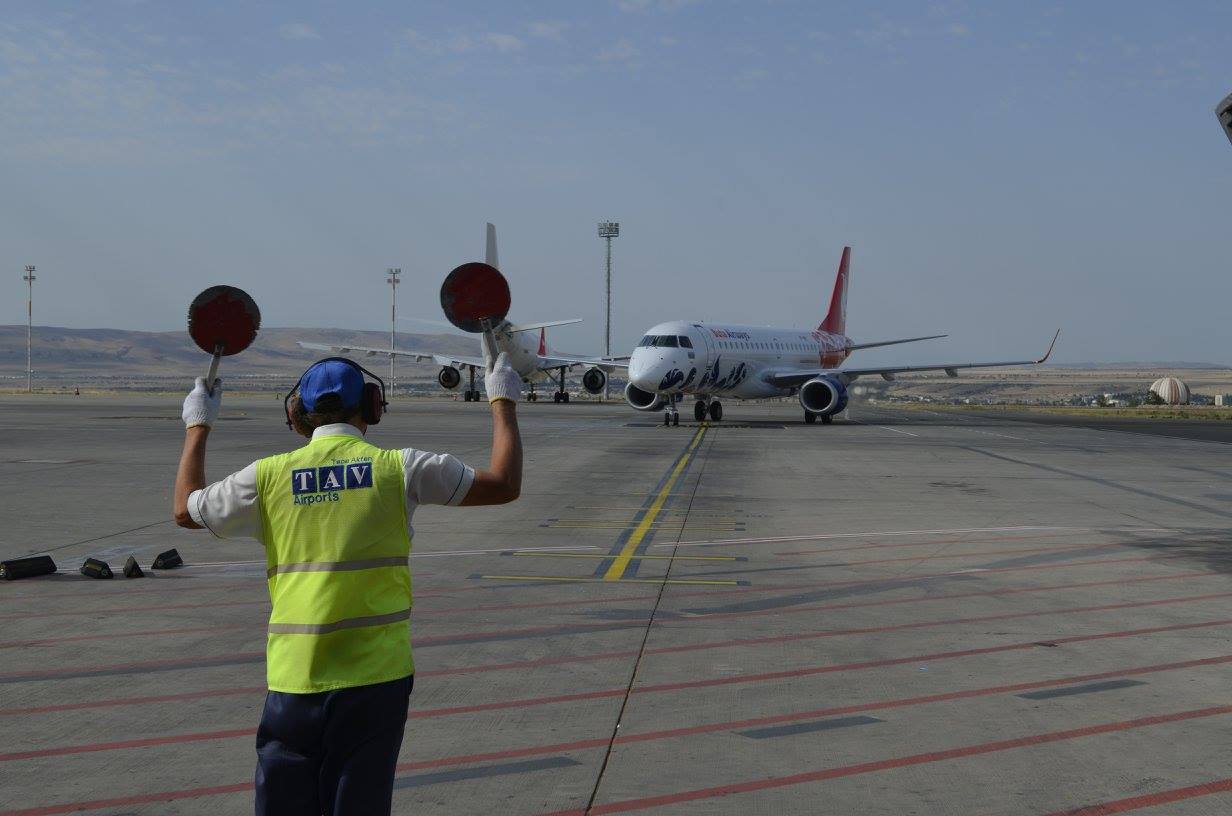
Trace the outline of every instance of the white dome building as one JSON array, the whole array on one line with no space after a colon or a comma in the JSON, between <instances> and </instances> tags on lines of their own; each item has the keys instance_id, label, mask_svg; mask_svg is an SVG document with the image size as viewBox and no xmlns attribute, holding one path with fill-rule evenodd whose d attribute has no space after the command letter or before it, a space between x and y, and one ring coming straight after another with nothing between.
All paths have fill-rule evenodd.
<instances>
[{"instance_id":1,"label":"white dome building","mask_svg":"<svg viewBox=\"0 0 1232 816\"><path fill-rule=\"evenodd\" d=\"M1155 381L1150 387L1150 391L1156 394L1168 405L1184 405L1190 403L1190 390L1184 382L1174 377L1164 377Z\"/></svg>"}]
</instances>

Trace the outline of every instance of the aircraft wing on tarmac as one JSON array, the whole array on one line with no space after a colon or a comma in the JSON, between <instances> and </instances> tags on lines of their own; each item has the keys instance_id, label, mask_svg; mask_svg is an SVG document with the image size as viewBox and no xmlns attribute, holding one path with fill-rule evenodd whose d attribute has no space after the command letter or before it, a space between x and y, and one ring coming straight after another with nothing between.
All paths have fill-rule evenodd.
<instances>
[{"instance_id":1,"label":"aircraft wing on tarmac","mask_svg":"<svg viewBox=\"0 0 1232 816\"><path fill-rule=\"evenodd\" d=\"M628 360L616 359L573 357L554 354L546 357L540 357L538 369L543 371L582 366L597 367L607 372L627 368ZM483 358L397 349L391 353L399 357L407 357L419 362L430 360L440 366L473 367L481 371L487 367ZM390 349L354 346L321 344L298 341L298 345L303 348L340 354L361 352L368 356L391 355Z\"/></svg>"},{"instance_id":2,"label":"aircraft wing on tarmac","mask_svg":"<svg viewBox=\"0 0 1232 816\"><path fill-rule=\"evenodd\" d=\"M540 370L557 369L562 367L571 368L579 366L586 366L598 368L606 372L628 368L628 359L570 357L553 354L549 356L540 357Z\"/></svg>"},{"instance_id":3,"label":"aircraft wing on tarmac","mask_svg":"<svg viewBox=\"0 0 1232 816\"><path fill-rule=\"evenodd\" d=\"M888 381L894 380L895 374L928 371L945 371L948 376L956 378L958 369L962 369L1042 364L1050 357L1060 332L1058 329L1047 351L1041 358L1030 360L966 363L933 364L929 365L877 367L873 368L848 368L801 370L769 372L764 377L767 382L780 387L796 387L820 376L837 376L847 382L851 382L861 376L877 375Z\"/></svg>"},{"instance_id":4,"label":"aircraft wing on tarmac","mask_svg":"<svg viewBox=\"0 0 1232 816\"><path fill-rule=\"evenodd\" d=\"M483 368L485 365L482 359L477 358L418 351L397 349L391 352L389 348L375 348L355 346L321 344L297 341L298 346L307 349L344 354L355 352L363 352L366 356L391 355L411 358L417 362L425 360L431 360L441 366L450 365L458 366L465 365Z\"/></svg>"}]
</instances>

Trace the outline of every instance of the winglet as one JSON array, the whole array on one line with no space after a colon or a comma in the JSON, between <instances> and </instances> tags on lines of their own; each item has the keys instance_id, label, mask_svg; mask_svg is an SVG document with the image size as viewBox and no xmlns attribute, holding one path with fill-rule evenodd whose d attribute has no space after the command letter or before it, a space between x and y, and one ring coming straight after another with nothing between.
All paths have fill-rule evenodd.
<instances>
[{"instance_id":1,"label":"winglet","mask_svg":"<svg viewBox=\"0 0 1232 816\"><path fill-rule=\"evenodd\" d=\"M1045 355L1034 362L1037 364L1041 364L1048 360L1055 346L1061 330L1059 328L1055 334Z\"/></svg>"},{"instance_id":2,"label":"winglet","mask_svg":"<svg viewBox=\"0 0 1232 816\"><path fill-rule=\"evenodd\" d=\"M496 230L495 225L490 222L486 224L486 233L485 262L492 267L499 269L497 249Z\"/></svg>"}]
</instances>

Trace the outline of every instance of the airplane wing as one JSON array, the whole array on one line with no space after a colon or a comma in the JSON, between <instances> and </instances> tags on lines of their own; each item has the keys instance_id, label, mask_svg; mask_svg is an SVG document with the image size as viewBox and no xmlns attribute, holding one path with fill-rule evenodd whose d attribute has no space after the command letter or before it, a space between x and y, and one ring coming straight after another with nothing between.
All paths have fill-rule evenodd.
<instances>
[{"instance_id":1,"label":"airplane wing","mask_svg":"<svg viewBox=\"0 0 1232 816\"><path fill-rule=\"evenodd\" d=\"M558 369L562 367L571 368L582 366L595 367L609 373L614 371L628 368L628 358L595 358L569 357L557 355L540 358L540 370Z\"/></svg>"},{"instance_id":2,"label":"airplane wing","mask_svg":"<svg viewBox=\"0 0 1232 816\"><path fill-rule=\"evenodd\" d=\"M411 358L418 362L430 360L439 365L446 366L471 366L479 368L486 368L483 360L479 358L410 350L395 349L392 353L394 356ZM367 356L390 355L391 351L387 349L353 346L320 344L297 341L298 345L303 348L342 354L361 352Z\"/></svg>"},{"instance_id":3,"label":"airplane wing","mask_svg":"<svg viewBox=\"0 0 1232 816\"><path fill-rule=\"evenodd\" d=\"M1045 362L1050 356L1060 333L1058 329L1046 353L1040 358L1032 360L1004 361L995 362L938 364L911 366L897 366L866 368L848 368L800 370L785 372L769 372L764 378L766 382L781 387L797 387L814 378L825 375L836 375L849 382L861 376L877 375L888 381L894 380L895 374L928 371L945 371L948 376L956 378L958 369L998 367L1039 364Z\"/></svg>"}]
</instances>

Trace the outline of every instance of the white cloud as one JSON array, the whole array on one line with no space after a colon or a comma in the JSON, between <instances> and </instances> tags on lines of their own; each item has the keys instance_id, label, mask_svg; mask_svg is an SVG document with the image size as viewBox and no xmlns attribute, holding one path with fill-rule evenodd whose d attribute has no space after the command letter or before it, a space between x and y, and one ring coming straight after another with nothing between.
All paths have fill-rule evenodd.
<instances>
[{"instance_id":1,"label":"white cloud","mask_svg":"<svg viewBox=\"0 0 1232 816\"><path fill-rule=\"evenodd\" d=\"M292 40L313 40L320 39L320 34L309 24L296 22L298 23L288 23L279 27L279 34L283 39Z\"/></svg>"},{"instance_id":2,"label":"white cloud","mask_svg":"<svg viewBox=\"0 0 1232 816\"><path fill-rule=\"evenodd\" d=\"M416 49L425 54L436 56L451 54L463 54L486 50L504 54L512 53L524 49L524 42L519 38L510 34L495 32L488 32L480 34L457 33L441 38L433 38L413 29L408 29L404 32L406 38Z\"/></svg>"},{"instance_id":3,"label":"white cloud","mask_svg":"<svg viewBox=\"0 0 1232 816\"><path fill-rule=\"evenodd\" d=\"M640 13L660 11L665 12L672 12L693 4L700 0L617 0L616 4L619 10L628 13Z\"/></svg>"},{"instance_id":4,"label":"white cloud","mask_svg":"<svg viewBox=\"0 0 1232 816\"><path fill-rule=\"evenodd\" d=\"M528 29L531 36L541 38L555 40L560 40L565 31L571 26L569 22L557 20L542 20L532 22L528 25Z\"/></svg>"},{"instance_id":5,"label":"white cloud","mask_svg":"<svg viewBox=\"0 0 1232 816\"><path fill-rule=\"evenodd\" d=\"M640 53L636 46L630 40L622 38L618 40L611 45L599 52L595 57L602 62L626 62L637 57Z\"/></svg>"}]
</instances>

